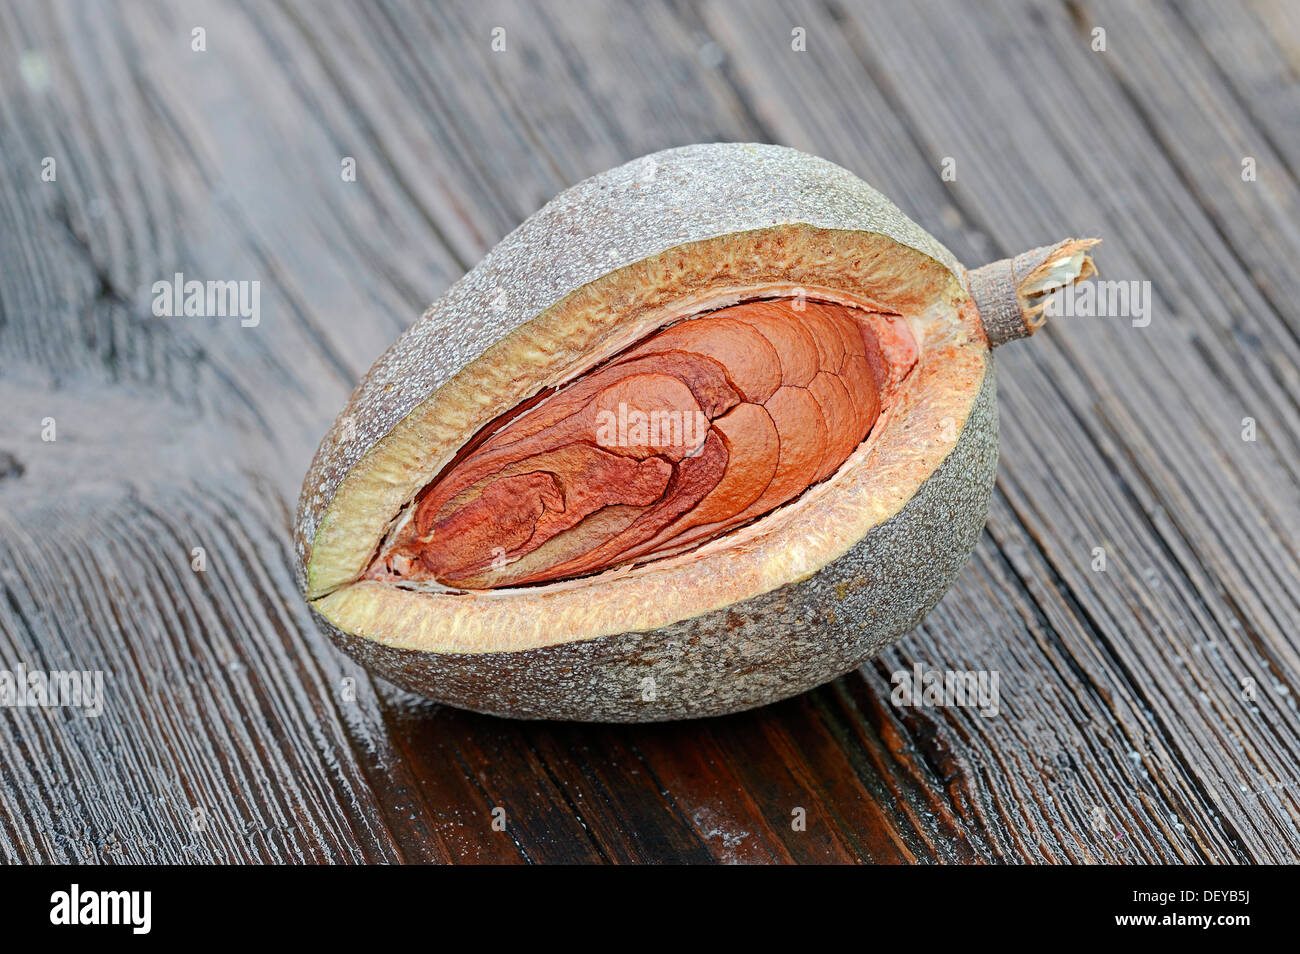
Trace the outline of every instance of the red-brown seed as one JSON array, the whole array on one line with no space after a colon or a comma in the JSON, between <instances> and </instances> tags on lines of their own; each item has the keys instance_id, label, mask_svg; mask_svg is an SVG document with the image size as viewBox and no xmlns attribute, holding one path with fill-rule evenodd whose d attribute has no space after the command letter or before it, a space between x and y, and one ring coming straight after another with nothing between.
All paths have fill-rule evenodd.
<instances>
[{"instance_id":1,"label":"red-brown seed","mask_svg":"<svg viewBox=\"0 0 1300 954\"><path fill-rule=\"evenodd\" d=\"M414 518L383 548L369 575L434 580L453 587L476 589L555 581L679 552L723 535L782 506L834 473L871 430L892 387L916 359L909 340L882 345L867 319L885 329L890 319L834 304L777 300L745 303L682 322L657 333L518 414L505 416L419 495Z\"/></svg>"}]
</instances>

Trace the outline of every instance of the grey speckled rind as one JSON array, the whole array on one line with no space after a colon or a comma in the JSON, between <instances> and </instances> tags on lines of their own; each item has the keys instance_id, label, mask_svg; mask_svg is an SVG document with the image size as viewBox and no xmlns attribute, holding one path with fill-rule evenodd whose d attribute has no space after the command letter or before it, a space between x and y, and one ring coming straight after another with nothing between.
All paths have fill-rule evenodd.
<instances>
[{"instance_id":1,"label":"grey speckled rind","mask_svg":"<svg viewBox=\"0 0 1300 954\"><path fill-rule=\"evenodd\" d=\"M785 586L754 599L654 631L606 637L517 652L477 654L435 654L394 648L346 633L320 619L339 645L369 668L402 687L458 707L509 717L625 722L656 721L727 714L793 696L849 671L915 627L942 596L966 563L984 527L997 464L997 421L994 366L991 360L969 419L951 453L899 512L810 579Z\"/></svg>"},{"instance_id":2,"label":"grey speckled rind","mask_svg":"<svg viewBox=\"0 0 1300 954\"><path fill-rule=\"evenodd\" d=\"M306 591L305 570L320 522L346 475L397 423L486 349L576 290L606 274L684 244L728 234L799 223L825 228L881 233L936 260L959 278L964 272L949 251L899 211L888 199L842 167L790 148L756 144L700 144L655 153L590 178L559 195L512 232L435 304L377 361L322 444L305 479L299 505L295 539L299 585Z\"/></svg>"}]
</instances>

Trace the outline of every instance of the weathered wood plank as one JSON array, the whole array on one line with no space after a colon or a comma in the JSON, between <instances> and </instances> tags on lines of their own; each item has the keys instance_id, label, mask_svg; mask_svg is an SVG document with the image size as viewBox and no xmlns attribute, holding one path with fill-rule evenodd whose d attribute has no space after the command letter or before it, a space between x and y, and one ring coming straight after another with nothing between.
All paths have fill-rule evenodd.
<instances>
[{"instance_id":1,"label":"weathered wood plank","mask_svg":"<svg viewBox=\"0 0 1300 954\"><path fill-rule=\"evenodd\" d=\"M2 655L34 669L102 670L106 711L97 719L64 710L5 710L0 753L8 778L0 797L8 824L23 831L3 847L9 861L300 861L396 859L398 851L360 769L347 756L347 734L333 697L342 666L304 643L299 632L303 616L283 571L283 546L246 518L232 518L237 508L256 514L256 499L248 493L230 496L81 499L53 504L45 514L4 517ZM208 573L194 573L188 564L189 547L202 543L211 565ZM85 520L92 503L97 519Z\"/></svg>"},{"instance_id":2,"label":"weathered wood plank","mask_svg":"<svg viewBox=\"0 0 1300 954\"><path fill-rule=\"evenodd\" d=\"M1300 591L1296 283L1296 29L1284 5L1261 4L1247 17L1210 5L737 4L311 4L210 4L13 4L0 9L0 216L0 398L7 411L0 482L0 653L49 666L103 666L111 709L99 720L8 711L0 751L0 856L7 860L805 861L1223 861L1296 859ZM319 437L356 377L435 294L553 192L588 174L655 148L708 139L777 139L836 159L875 183L971 264L1070 232L1102 234L1105 276L1153 281L1152 325L1064 319L1034 343L1000 353L1004 458L988 533L957 587L917 632L857 675L775 708L699 724L635 727L523 725L446 710L372 683L316 634L292 584L285 536L299 478ZM173 274L262 282L261 324L150 318L149 284ZM1000 715L891 706L889 675L914 664L1000 673ZM1240 182L1239 159L1258 158L1259 182ZM1088 49L1093 24L1108 27L1109 51ZM39 441L41 418L57 417L60 441ZM45 155L59 160L57 185L38 178ZM190 50L191 27L207 28L208 52ZM189 569L191 547L206 547L208 571ZM958 160L955 183L937 176L944 155ZM1244 416L1258 420L1259 441L1240 440ZM791 50L792 28L807 30L808 54ZM204 808L207 831L190 831L190 809ZM357 182L339 176L343 157L357 159ZM505 29L506 51L491 50L492 28Z\"/></svg>"}]
</instances>

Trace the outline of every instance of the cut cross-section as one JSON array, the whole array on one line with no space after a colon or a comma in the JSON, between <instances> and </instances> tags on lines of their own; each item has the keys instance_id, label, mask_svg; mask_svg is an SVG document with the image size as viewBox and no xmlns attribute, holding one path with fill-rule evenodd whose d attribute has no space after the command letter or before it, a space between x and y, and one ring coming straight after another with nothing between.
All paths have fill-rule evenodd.
<instances>
[{"instance_id":1,"label":"cut cross-section","mask_svg":"<svg viewBox=\"0 0 1300 954\"><path fill-rule=\"evenodd\" d=\"M634 562L643 563L707 543L763 517L834 474L866 437L917 356L909 333L889 316L838 304L776 299L743 303L680 322L654 334L523 410L504 415L486 428L416 499L400 527L381 549L367 576L399 582L432 581L460 589L487 589L566 580Z\"/></svg>"}]
</instances>

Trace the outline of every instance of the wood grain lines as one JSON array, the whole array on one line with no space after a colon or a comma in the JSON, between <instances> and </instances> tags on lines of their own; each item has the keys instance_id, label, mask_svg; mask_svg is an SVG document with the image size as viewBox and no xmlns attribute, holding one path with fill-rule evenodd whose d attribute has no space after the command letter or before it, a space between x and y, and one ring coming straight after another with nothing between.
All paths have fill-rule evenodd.
<instances>
[{"instance_id":1,"label":"wood grain lines","mask_svg":"<svg viewBox=\"0 0 1300 954\"><path fill-rule=\"evenodd\" d=\"M1292 265L1300 251L1300 21L1288 3L1041 3L731 2L533 6L520 3L101 3L23 0L0 8L0 666L104 670L108 706L98 720L65 710L0 709L0 861L1296 862L1300 851L1300 279ZM762 711L693 724L616 727L511 723L440 708L371 681L318 635L292 583L287 514L315 444L356 379L399 331L501 236L566 184L652 149L714 139L781 141L831 158L870 180L972 266L1064 234L1100 234L1102 278L1150 281L1153 320L1061 319L1031 343L1000 350L1002 461L987 534L957 586L916 632L855 675ZM261 281L263 322L152 318L149 287L179 272L193 278ZM914 665L1001 673L1000 714L892 706L890 675ZM792 28L805 29L809 54L791 50ZM193 26L207 30L207 52L189 48ZM1106 53L1089 48L1095 26L1107 29ZM57 181L41 182L43 158L56 159ZM1241 180L1243 158L1255 159L1258 181ZM356 182L339 175L343 157L356 159ZM944 157L956 160L956 181L939 178ZM57 441L41 440L43 419L57 421Z\"/></svg>"}]
</instances>

